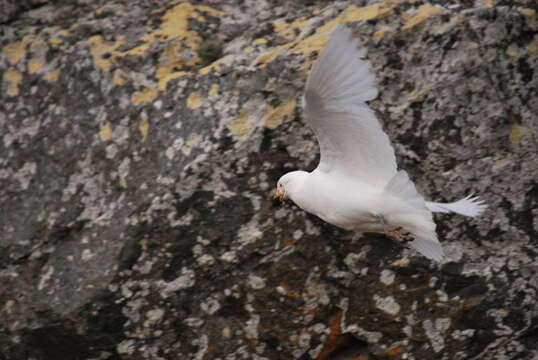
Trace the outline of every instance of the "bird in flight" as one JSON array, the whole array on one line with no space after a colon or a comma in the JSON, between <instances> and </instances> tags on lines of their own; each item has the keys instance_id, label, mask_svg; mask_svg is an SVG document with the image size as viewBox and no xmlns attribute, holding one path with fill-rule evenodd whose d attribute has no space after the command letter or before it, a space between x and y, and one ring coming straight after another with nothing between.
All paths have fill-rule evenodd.
<instances>
[{"instance_id":1,"label":"bird in flight","mask_svg":"<svg viewBox=\"0 0 538 360\"><path fill-rule=\"evenodd\" d=\"M320 163L312 172L302 171L292 171L282 176L278 181L275 196L280 200L291 199L297 206L331 224L351 231L382 233L412 247L429 259L441 261L445 255L438 239L432 212L452 212L471 217L480 215L487 206L476 197L469 196L453 203L439 203L426 201L417 191L405 170L398 171L394 150L387 135L383 130L375 115L365 102L376 98L378 93L373 72L364 48L360 48L347 27L341 26L336 29L314 65L307 79L304 97L304 113L317 138L320 148Z\"/></svg>"}]
</instances>

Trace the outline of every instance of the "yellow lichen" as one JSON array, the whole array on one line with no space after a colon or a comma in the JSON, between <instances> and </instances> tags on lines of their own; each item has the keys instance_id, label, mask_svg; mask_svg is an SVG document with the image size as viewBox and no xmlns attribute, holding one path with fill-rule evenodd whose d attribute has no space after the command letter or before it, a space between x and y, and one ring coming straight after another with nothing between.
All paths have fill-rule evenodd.
<instances>
[{"instance_id":1,"label":"yellow lichen","mask_svg":"<svg viewBox=\"0 0 538 360\"><path fill-rule=\"evenodd\" d=\"M233 62L233 55L227 55L215 61L209 65L200 69L197 74L204 75L205 75L212 71L217 70L221 68L222 64L228 63L232 60Z\"/></svg>"},{"instance_id":2,"label":"yellow lichen","mask_svg":"<svg viewBox=\"0 0 538 360\"><path fill-rule=\"evenodd\" d=\"M337 25L351 22L372 20L387 17L393 13L393 9L401 5L401 1L391 0L385 1L363 7L359 7L352 5L345 9L340 16L331 21L330 21L323 26L317 29L317 32L325 32L333 30Z\"/></svg>"},{"instance_id":3,"label":"yellow lichen","mask_svg":"<svg viewBox=\"0 0 538 360\"><path fill-rule=\"evenodd\" d=\"M127 188L127 182L124 176L120 176L119 179L119 185L123 188Z\"/></svg>"},{"instance_id":4,"label":"yellow lichen","mask_svg":"<svg viewBox=\"0 0 538 360\"><path fill-rule=\"evenodd\" d=\"M198 92L192 92L188 97L186 103L187 107L190 109L195 109L201 106L202 102L202 98L200 93Z\"/></svg>"},{"instance_id":5,"label":"yellow lichen","mask_svg":"<svg viewBox=\"0 0 538 360\"><path fill-rule=\"evenodd\" d=\"M536 11L533 9L528 8L524 8L520 10L523 15L529 19L529 20L534 21L536 16Z\"/></svg>"},{"instance_id":6,"label":"yellow lichen","mask_svg":"<svg viewBox=\"0 0 538 360\"><path fill-rule=\"evenodd\" d=\"M151 88L147 88L147 89L140 91L135 92L131 97L131 101L133 105L142 105L151 102L157 97L158 93L157 89Z\"/></svg>"},{"instance_id":7,"label":"yellow lichen","mask_svg":"<svg viewBox=\"0 0 538 360\"><path fill-rule=\"evenodd\" d=\"M185 2L174 6L163 15L161 25L156 29L148 32L141 36L139 40L140 45L123 52L114 52L111 56L112 60L118 57L131 56L145 56L151 45L155 43L162 42L166 43L164 50L160 55L158 69L156 72L156 77L158 84L158 90L162 91L166 90L167 85L170 80L183 76L189 72L181 69L197 65L201 60L197 55L198 49L203 40L201 36L195 31L189 29L189 20L194 19L200 22L205 22L205 18L201 14L206 14L217 17L226 16L226 13L203 5L195 5ZM106 64L100 64L100 66L106 66ZM213 68L208 68L207 72Z\"/></svg>"},{"instance_id":8,"label":"yellow lichen","mask_svg":"<svg viewBox=\"0 0 538 360\"><path fill-rule=\"evenodd\" d=\"M17 96L19 93L19 86L22 81L22 75L16 70L14 69L10 69L3 73L3 81L8 83L10 85L7 87L6 94L9 96Z\"/></svg>"},{"instance_id":9,"label":"yellow lichen","mask_svg":"<svg viewBox=\"0 0 538 360\"><path fill-rule=\"evenodd\" d=\"M102 36L98 35L94 35L88 39L88 43L90 46L90 52L93 58L95 67L100 70L105 71L109 71L111 67L112 63L114 59L113 52L119 47L124 44L124 36L119 36L114 43L108 43L103 40Z\"/></svg>"},{"instance_id":10,"label":"yellow lichen","mask_svg":"<svg viewBox=\"0 0 538 360\"><path fill-rule=\"evenodd\" d=\"M530 56L537 56L538 54L538 35L535 35L532 41L529 45L527 49Z\"/></svg>"},{"instance_id":11,"label":"yellow lichen","mask_svg":"<svg viewBox=\"0 0 538 360\"><path fill-rule=\"evenodd\" d=\"M49 43L55 47L58 47L61 43L62 45L63 41L62 37L65 37L69 35L69 31L67 29L63 29L61 30L60 30L53 36L49 39Z\"/></svg>"},{"instance_id":12,"label":"yellow lichen","mask_svg":"<svg viewBox=\"0 0 538 360\"><path fill-rule=\"evenodd\" d=\"M307 17L303 16L295 20L291 23L287 23L286 21L282 20L277 21L273 24L275 32L284 38L290 40L296 37L296 33L301 31L307 24L309 20Z\"/></svg>"},{"instance_id":13,"label":"yellow lichen","mask_svg":"<svg viewBox=\"0 0 538 360\"><path fill-rule=\"evenodd\" d=\"M124 85L126 81L125 77L125 73L121 70L119 69L115 71L112 80L112 85L115 86L119 86Z\"/></svg>"},{"instance_id":14,"label":"yellow lichen","mask_svg":"<svg viewBox=\"0 0 538 360\"><path fill-rule=\"evenodd\" d=\"M30 74L34 74L39 72L43 66L44 65L41 58L31 58L28 64L28 73Z\"/></svg>"},{"instance_id":15,"label":"yellow lichen","mask_svg":"<svg viewBox=\"0 0 538 360\"><path fill-rule=\"evenodd\" d=\"M431 33L435 35L439 35L444 33L455 25L463 21L465 17L464 15L460 14L456 14L451 17L449 21L438 25L435 25L430 31Z\"/></svg>"},{"instance_id":16,"label":"yellow lichen","mask_svg":"<svg viewBox=\"0 0 538 360\"><path fill-rule=\"evenodd\" d=\"M145 119L140 123L139 128L139 130L142 137L142 141L145 142L147 139L150 127L149 122L147 119Z\"/></svg>"},{"instance_id":17,"label":"yellow lichen","mask_svg":"<svg viewBox=\"0 0 538 360\"><path fill-rule=\"evenodd\" d=\"M506 54L511 57L517 57L519 52L518 53L518 49L516 45L513 44L509 46L505 51Z\"/></svg>"},{"instance_id":18,"label":"yellow lichen","mask_svg":"<svg viewBox=\"0 0 538 360\"><path fill-rule=\"evenodd\" d=\"M510 142L514 144L518 143L524 138L532 135L532 131L527 128L517 124L513 124L511 129L510 136Z\"/></svg>"},{"instance_id":19,"label":"yellow lichen","mask_svg":"<svg viewBox=\"0 0 538 360\"><path fill-rule=\"evenodd\" d=\"M161 91L167 90L166 89L169 81L186 75L190 73L186 71L169 72L169 68L161 68L157 70L157 78L159 79L158 84L158 89ZM162 69L163 71L158 71Z\"/></svg>"},{"instance_id":20,"label":"yellow lichen","mask_svg":"<svg viewBox=\"0 0 538 360\"><path fill-rule=\"evenodd\" d=\"M238 116L228 125L228 127L232 134L233 134L240 137L244 137L248 134L249 130L249 115L247 110L243 108L240 112Z\"/></svg>"},{"instance_id":21,"label":"yellow lichen","mask_svg":"<svg viewBox=\"0 0 538 360\"><path fill-rule=\"evenodd\" d=\"M218 92L219 88L219 84L212 84L208 93L209 96L215 96Z\"/></svg>"},{"instance_id":22,"label":"yellow lichen","mask_svg":"<svg viewBox=\"0 0 538 360\"><path fill-rule=\"evenodd\" d=\"M111 139L112 137L112 130L110 124L107 122L103 122L105 123L100 124L99 134L101 141L107 141Z\"/></svg>"},{"instance_id":23,"label":"yellow lichen","mask_svg":"<svg viewBox=\"0 0 538 360\"><path fill-rule=\"evenodd\" d=\"M511 160L506 158L502 159L496 160L492 168L495 170L499 169L511 163Z\"/></svg>"},{"instance_id":24,"label":"yellow lichen","mask_svg":"<svg viewBox=\"0 0 538 360\"><path fill-rule=\"evenodd\" d=\"M266 115L262 119L262 124L271 129L275 128L283 122L285 118L291 119L296 106L296 99L291 99L274 108L270 105L267 106L266 111Z\"/></svg>"},{"instance_id":25,"label":"yellow lichen","mask_svg":"<svg viewBox=\"0 0 538 360\"><path fill-rule=\"evenodd\" d=\"M320 52L323 48L327 41L328 41L329 35L328 33L317 33L297 43L292 52L292 53L297 54L302 54L308 57L315 52Z\"/></svg>"},{"instance_id":26,"label":"yellow lichen","mask_svg":"<svg viewBox=\"0 0 538 360\"><path fill-rule=\"evenodd\" d=\"M438 6L426 5L421 5L415 14L405 20L405 23L402 29L407 30L412 28L420 24L432 16L438 14L442 12L442 8Z\"/></svg>"},{"instance_id":27,"label":"yellow lichen","mask_svg":"<svg viewBox=\"0 0 538 360\"><path fill-rule=\"evenodd\" d=\"M288 48L289 44L285 45L278 46L273 49L269 51L265 52L258 56L255 62L257 64L265 64L269 63L273 61L277 58L277 56L282 54L284 49Z\"/></svg>"},{"instance_id":28,"label":"yellow lichen","mask_svg":"<svg viewBox=\"0 0 538 360\"><path fill-rule=\"evenodd\" d=\"M43 78L47 81L53 83L51 82L55 82L58 80L60 73L60 69L54 69L43 75Z\"/></svg>"},{"instance_id":29,"label":"yellow lichen","mask_svg":"<svg viewBox=\"0 0 538 360\"><path fill-rule=\"evenodd\" d=\"M427 84L422 87L413 91L412 92L408 94L408 100L412 102L417 101L423 100L428 93L430 93L432 86L431 84Z\"/></svg>"},{"instance_id":30,"label":"yellow lichen","mask_svg":"<svg viewBox=\"0 0 538 360\"><path fill-rule=\"evenodd\" d=\"M2 51L3 53L11 64L15 64L19 62L25 55L25 42L23 40L9 44L5 46L4 47Z\"/></svg>"},{"instance_id":31,"label":"yellow lichen","mask_svg":"<svg viewBox=\"0 0 538 360\"><path fill-rule=\"evenodd\" d=\"M387 30L383 28L376 31L372 36L373 40L381 40L385 35L387 31Z\"/></svg>"},{"instance_id":32,"label":"yellow lichen","mask_svg":"<svg viewBox=\"0 0 538 360\"><path fill-rule=\"evenodd\" d=\"M294 54L302 54L306 56L310 56L315 52L320 52L328 39L331 31L340 24L386 17L393 13L393 9L401 5L401 1L391 0L387 0L375 4L363 7L359 7L352 5L345 9L340 16L320 27L316 31L316 33L304 39L298 39L279 46L259 55L255 62L262 67L273 61L280 55L286 55L290 52ZM304 18L300 18L298 22L290 24L281 22L277 22L277 32L280 32L284 37L291 38L289 30L294 28L301 29L308 23L308 19ZM384 34L378 33L378 38Z\"/></svg>"},{"instance_id":33,"label":"yellow lichen","mask_svg":"<svg viewBox=\"0 0 538 360\"><path fill-rule=\"evenodd\" d=\"M189 137L185 143L185 146L188 147L192 147L198 144L200 139L198 135L193 135Z\"/></svg>"}]
</instances>

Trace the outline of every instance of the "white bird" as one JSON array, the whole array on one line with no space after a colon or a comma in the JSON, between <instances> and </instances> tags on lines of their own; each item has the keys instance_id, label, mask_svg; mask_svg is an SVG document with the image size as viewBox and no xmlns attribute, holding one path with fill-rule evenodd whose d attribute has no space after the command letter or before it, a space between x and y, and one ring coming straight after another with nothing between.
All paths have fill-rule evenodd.
<instances>
[{"instance_id":1,"label":"white bird","mask_svg":"<svg viewBox=\"0 0 538 360\"><path fill-rule=\"evenodd\" d=\"M312 69L307 80L304 98L304 113L317 138L321 153L319 165L312 172L300 171L289 172L279 179L275 195L280 201L289 198L301 208L336 226L352 231L383 233L405 243L409 242L412 247L429 259L439 261L443 259L444 253L436 233L436 227L431 212L453 212L467 216L477 216L485 210L486 205L476 197L469 196L453 203L439 203L424 201L405 171L397 169L395 154L388 137L384 132L374 113L365 102L376 98L378 93L370 63L365 58L367 50L358 48L357 40L352 38L350 29L342 26L336 29Z\"/></svg>"}]
</instances>

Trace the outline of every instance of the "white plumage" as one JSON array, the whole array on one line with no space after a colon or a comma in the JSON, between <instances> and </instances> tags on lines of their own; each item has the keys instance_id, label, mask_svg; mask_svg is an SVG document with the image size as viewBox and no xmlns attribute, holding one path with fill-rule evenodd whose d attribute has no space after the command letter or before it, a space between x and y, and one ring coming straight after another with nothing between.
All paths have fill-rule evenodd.
<instances>
[{"instance_id":1,"label":"white plumage","mask_svg":"<svg viewBox=\"0 0 538 360\"><path fill-rule=\"evenodd\" d=\"M318 166L313 172L295 171L282 176L278 183L276 195L281 198L290 198L300 207L339 227L360 232L375 232L384 233L403 241L410 241L411 246L428 258L439 261L443 258L444 254L436 234L431 212L454 212L468 216L478 216L486 207L478 198L470 196L453 203L442 203L426 202L418 192L405 171L398 171L394 151L374 113L365 102L374 99L378 93L370 63L365 58L367 50L358 48L357 41L351 37L350 29L338 27L333 33L328 43L313 67L307 80L304 98L304 109L306 117L315 133L320 146L321 158Z\"/></svg>"}]
</instances>

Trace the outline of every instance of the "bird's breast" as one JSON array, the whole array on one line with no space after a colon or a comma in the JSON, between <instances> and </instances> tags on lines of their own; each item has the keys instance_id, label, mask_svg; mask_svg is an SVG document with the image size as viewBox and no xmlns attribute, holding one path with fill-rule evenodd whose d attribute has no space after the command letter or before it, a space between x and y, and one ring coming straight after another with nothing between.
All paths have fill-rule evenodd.
<instances>
[{"instance_id":1,"label":"bird's breast","mask_svg":"<svg viewBox=\"0 0 538 360\"><path fill-rule=\"evenodd\" d=\"M304 187L301 192L301 196L294 200L297 205L306 211L312 213L327 222L345 229L357 231L376 231L382 227L379 221L379 217L376 211L380 208L381 196L382 191L365 184L344 182L339 182L332 179L322 179L318 178L312 178L313 181L306 182Z\"/></svg>"}]
</instances>

